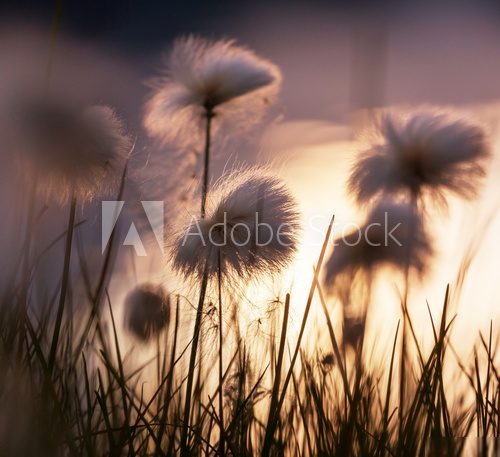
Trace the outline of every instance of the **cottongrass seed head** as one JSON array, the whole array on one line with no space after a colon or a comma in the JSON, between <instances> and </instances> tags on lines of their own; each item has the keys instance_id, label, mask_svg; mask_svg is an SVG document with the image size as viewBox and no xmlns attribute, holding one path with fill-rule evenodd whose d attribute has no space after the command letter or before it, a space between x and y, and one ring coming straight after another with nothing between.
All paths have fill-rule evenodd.
<instances>
[{"instance_id":1,"label":"cottongrass seed head","mask_svg":"<svg viewBox=\"0 0 500 457\"><path fill-rule=\"evenodd\" d=\"M193 218L190 224L179 235L173 249L173 267L185 277L202 277L206 267L209 278L216 276L219 269L219 257L221 276L226 277L233 274L243 279L254 278L262 274L275 274L287 265L292 259L297 247L297 238L300 227L298 210L294 199L282 181L260 167L246 170L237 170L221 178L214 188L209 199L206 219Z\"/></svg>"},{"instance_id":2,"label":"cottongrass seed head","mask_svg":"<svg viewBox=\"0 0 500 457\"><path fill-rule=\"evenodd\" d=\"M163 329L167 327L170 319L170 296L164 288L160 285L147 283L139 285L135 288L127 295L124 305L124 327L139 340L147 343L151 338L159 334Z\"/></svg>"},{"instance_id":3,"label":"cottongrass seed head","mask_svg":"<svg viewBox=\"0 0 500 457\"><path fill-rule=\"evenodd\" d=\"M15 144L20 162L20 171L29 179L37 179L40 193L62 204L68 203L73 193L80 203L107 196L117 191L131 146L130 138L125 134L123 123L116 116L113 110L106 106L95 106L85 107L55 99L42 98L30 100L19 105L14 119Z\"/></svg>"},{"instance_id":4,"label":"cottongrass seed head","mask_svg":"<svg viewBox=\"0 0 500 457\"><path fill-rule=\"evenodd\" d=\"M480 181L486 175L485 164L490 155L489 145L483 129L467 120L436 109L428 108L405 114L386 113L381 115L376 122L367 148L361 152L353 168L348 185L349 190L359 203L366 203L384 194L397 194L406 193L418 197L427 194L436 202L446 206L445 190L468 200L476 195Z\"/></svg>"},{"instance_id":5,"label":"cottongrass seed head","mask_svg":"<svg viewBox=\"0 0 500 457\"><path fill-rule=\"evenodd\" d=\"M422 275L426 272L429 258L433 252L432 244L428 235L425 230L421 217L412 205L383 200L372 211L363 226L344 236L335 240L335 246L331 255L326 264L326 273L325 278L328 286L333 287L336 283L337 277L345 273L353 274L360 270L370 273L375 266L386 265L400 269L404 269L407 265Z\"/></svg>"},{"instance_id":6,"label":"cottongrass seed head","mask_svg":"<svg viewBox=\"0 0 500 457\"><path fill-rule=\"evenodd\" d=\"M212 41L191 35L176 40L166 59L166 67L163 75L152 81L153 91L145 106L144 126L151 136L157 137L165 143L174 142L184 144L190 144L201 139L201 122L208 112L217 117L221 117L241 129L246 129L260 121L278 93L281 82L281 74L277 66L258 56L248 48L236 44L234 40L222 40Z\"/></svg>"}]
</instances>

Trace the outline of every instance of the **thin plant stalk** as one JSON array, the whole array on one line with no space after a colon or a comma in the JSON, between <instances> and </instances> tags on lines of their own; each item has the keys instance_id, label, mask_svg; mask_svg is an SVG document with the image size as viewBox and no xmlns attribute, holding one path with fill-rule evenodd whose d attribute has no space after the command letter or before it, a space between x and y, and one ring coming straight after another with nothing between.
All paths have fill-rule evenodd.
<instances>
[{"instance_id":1,"label":"thin plant stalk","mask_svg":"<svg viewBox=\"0 0 500 457\"><path fill-rule=\"evenodd\" d=\"M361 319L363 331L353 347L355 350L354 363L353 367L354 371L353 397L349 397L350 403L350 407L348 412L346 428L339 445L339 451L340 455L344 455L348 453L353 441L354 428L363 434L359 424L358 415L362 415L362 391L361 384L363 373L363 358L364 342L365 338L367 317L372 293L371 294L372 276L371 271L369 271L366 280L366 284L362 291L363 297L363 302L361 315ZM346 353L346 339L344 334L343 339L343 352ZM344 325L345 323L346 315L344 310Z\"/></svg>"},{"instance_id":2,"label":"thin plant stalk","mask_svg":"<svg viewBox=\"0 0 500 457\"><path fill-rule=\"evenodd\" d=\"M48 92L51 77L56 44L62 10L63 0L57 0L55 10L53 15L50 36L49 51L47 63L45 70L44 83L43 91ZM25 260L24 258L25 272L24 279L29 279L29 263L31 247L32 226L33 222L36 203L36 194L38 186L38 174L34 175L30 188L27 215L27 223L25 249ZM26 282L23 287L29 287Z\"/></svg>"},{"instance_id":3,"label":"thin plant stalk","mask_svg":"<svg viewBox=\"0 0 500 457\"><path fill-rule=\"evenodd\" d=\"M24 270L23 277L24 301L27 301L29 282L30 269L29 265L31 252L32 229L36 207L36 196L39 178L37 172L32 180L28 198L27 221L25 247ZM51 28L48 58L43 81L44 85L43 90L48 93L51 77L55 50L62 12L63 0L57 0L53 15ZM26 312L27 303L23 304L22 313Z\"/></svg>"},{"instance_id":4,"label":"thin plant stalk","mask_svg":"<svg viewBox=\"0 0 500 457\"><path fill-rule=\"evenodd\" d=\"M335 357L336 357L339 370L340 371L344 387L345 394L348 399L350 404L354 403L353 402L352 394L351 393L349 383L345 366L335 335L332 322L327 309L326 303L323 292L319 284L317 284L318 292L319 297L326 320L327 326Z\"/></svg>"},{"instance_id":5,"label":"thin plant stalk","mask_svg":"<svg viewBox=\"0 0 500 457\"><path fill-rule=\"evenodd\" d=\"M285 348L289 313L290 298L290 294L286 295L282 326L279 347L275 370L273 387L272 391L267 424L270 424L274 414L276 406L278 402L279 398L279 393L281 374L284 356L284 352Z\"/></svg>"},{"instance_id":6,"label":"thin plant stalk","mask_svg":"<svg viewBox=\"0 0 500 457\"><path fill-rule=\"evenodd\" d=\"M208 193L209 187L209 174L210 158L211 136L211 130L212 118L214 117L213 108L208 105L205 109L206 124L205 127L205 137L204 160L203 182L202 185L201 208L201 217L205 219L206 209L206 201Z\"/></svg>"},{"instance_id":7,"label":"thin plant stalk","mask_svg":"<svg viewBox=\"0 0 500 457\"><path fill-rule=\"evenodd\" d=\"M399 426L399 441L401 445L402 440L404 413L404 409L406 384L407 328L408 302L410 283L410 266L412 251L411 247L412 245L414 234L413 227L410 223L410 229L407 240L408 245L406 251L407 256L405 270L405 285L404 294L402 302L403 312L403 318L400 367L399 390L399 406L398 410ZM410 210L415 213L418 211L417 204L417 191L412 189L410 200Z\"/></svg>"},{"instance_id":8,"label":"thin plant stalk","mask_svg":"<svg viewBox=\"0 0 500 457\"><path fill-rule=\"evenodd\" d=\"M399 390L399 404L398 413L399 435L399 443L402 444L402 441L404 426L403 422L404 418L404 409L406 384L406 356L407 346L406 348L407 340L406 336L407 328L407 303L409 284L409 267L407 264L405 275L405 292L402 304L403 310L403 321L402 332L400 365Z\"/></svg>"},{"instance_id":9,"label":"thin plant stalk","mask_svg":"<svg viewBox=\"0 0 500 457\"><path fill-rule=\"evenodd\" d=\"M157 442L154 455L156 457L163 455L161 448L162 439L167 427L167 422L173 382L175 364L176 362L175 357L177 348L177 344L179 323L179 296L177 296L175 318L175 323L171 353L169 367L169 371L167 375L167 385L164 397L163 411L161 416Z\"/></svg>"},{"instance_id":10,"label":"thin plant stalk","mask_svg":"<svg viewBox=\"0 0 500 457\"><path fill-rule=\"evenodd\" d=\"M280 411L285 399L287 388L291 378L295 363L299 353L301 344L312 302L316 289L319 274L323 263L324 257L332 229L334 220L334 216L333 215L328 227L318 261L314 274L302 320L301 326L294 351L287 374L284 381L279 401L271 419L267 426L261 455L266 456L270 455L271 448L276 425L279 417Z\"/></svg>"},{"instance_id":11,"label":"thin plant stalk","mask_svg":"<svg viewBox=\"0 0 500 457\"><path fill-rule=\"evenodd\" d=\"M69 281L70 266L73 235L74 231L77 202L75 195L73 194L71 200L67 230L62 278L61 288L60 293L56 319L51 345L48 364L49 373L52 373L54 365L57 349L64 310L65 303Z\"/></svg>"},{"instance_id":12,"label":"thin plant stalk","mask_svg":"<svg viewBox=\"0 0 500 457\"><path fill-rule=\"evenodd\" d=\"M224 422L223 399L223 346L222 311L222 285L221 262L221 253L219 249L218 256L218 278L219 320L219 393L218 397L219 403L219 420L220 428L219 447L220 457L224 456L224 449L225 445L224 440Z\"/></svg>"},{"instance_id":13,"label":"thin plant stalk","mask_svg":"<svg viewBox=\"0 0 500 457\"><path fill-rule=\"evenodd\" d=\"M30 187L26 221L27 225L26 228L24 249L25 249L23 262L22 291L22 297L20 302L19 317L21 324L26 319L26 315L28 296L28 292L30 280L30 265L31 247L32 241L34 216L36 208L36 194L38 186L38 174L35 174ZM51 77L57 37L60 25L60 21L62 12L63 0L57 0L53 15L50 36L49 53L47 63L45 70L44 83L43 91L48 92Z\"/></svg>"},{"instance_id":14,"label":"thin plant stalk","mask_svg":"<svg viewBox=\"0 0 500 457\"><path fill-rule=\"evenodd\" d=\"M105 288L107 278L109 274L115 238L116 238L117 227L115 226L112 231L109 239L105 257L102 267L100 271L98 283L94 292L89 289L89 297L91 305L90 315L80 338L75 353L78 358L86 342L94 322L98 316L103 291ZM128 166L128 158L121 177L120 187L115 201L121 201L124 192ZM103 343L103 337L99 321L99 319L97 319L97 329L98 335L101 339ZM135 143L128 154L130 156L135 146Z\"/></svg>"},{"instance_id":15,"label":"thin plant stalk","mask_svg":"<svg viewBox=\"0 0 500 457\"><path fill-rule=\"evenodd\" d=\"M380 440L379 445L379 449L383 449L386 445L389 438L389 411L391 391L392 381L392 376L394 364L400 322L398 321L393 344L391 356L390 363L388 378L385 401L385 407L384 405L382 424L383 422L383 429Z\"/></svg>"},{"instance_id":16,"label":"thin plant stalk","mask_svg":"<svg viewBox=\"0 0 500 457\"><path fill-rule=\"evenodd\" d=\"M22 263L23 267L22 278L22 297L20 303L19 313L20 323L24 322L28 301L28 293L30 281L30 270L31 250L33 231L33 226L35 218L36 202L38 175L35 174L29 191L28 200L28 204L26 216L26 227L24 245L24 254Z\"/></svg>"},{"instance_id":17,"label":"thin plant stalk","mask_svg":"<svg viewBox=\"0 0 500 457\"><path fill-rule=\"evenodd\" d=\"M190 357L187 381L183 420L180 446L181 456L188 456L189 454L188 446L187 442L190 417L192 391L194 376L196 358L201 326L204 301L208 282L208 261L206 261L200 289L199 299L198 304L193 334Z\"/></svg>"},{"instance_id":18,"label":"thin plant stalk","mask_svg":"<svg viewBox=\"0 0 500 457\"><path fill-rule=\"evenodd\" d=\"M198 306L191 351L187 383L187 388L184 413L184 420L181 438L181 455L186 455L187 451L187 438L191 405L192 388L198 343L201 325L201 320L208 279L208 264L206 264L201 286ZM204 164L202 188L201 203L201 218L205 218L206 212L206 202L208 193L209 185L210 155L212 118L214 118L213 107L207 104L205 107L205 115L206 119L205 130ZM221 429L221 441L224 432Z\"/></svg>"}]
</instances>

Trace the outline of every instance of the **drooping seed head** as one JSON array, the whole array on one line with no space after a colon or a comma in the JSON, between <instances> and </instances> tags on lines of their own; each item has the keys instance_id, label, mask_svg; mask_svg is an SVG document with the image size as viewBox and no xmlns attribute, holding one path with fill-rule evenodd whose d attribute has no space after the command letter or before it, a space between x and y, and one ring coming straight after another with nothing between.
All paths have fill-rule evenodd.
<instances>
[{"instance_id":1,"label":"drooping seed head","mask_svg":"<svg viewBox=\"0 0 500 457\"><path fill-rule=\"evenodd\" d=\"M152 82L153 91L145 106L144 126L151 135L160 139L165 143L174 142L184 145L191 144L200 139L200 121L208 115L223 119L242 130L259 121L278 92L281 81L281 73L274 64L258 56L251 50L239 45L233 40L224 40L212 41L193 36L187 36L176 41L166 59L166 67L163 75ZM214 131L220 123L217 118Z\"/></svg>"}]
</instances>

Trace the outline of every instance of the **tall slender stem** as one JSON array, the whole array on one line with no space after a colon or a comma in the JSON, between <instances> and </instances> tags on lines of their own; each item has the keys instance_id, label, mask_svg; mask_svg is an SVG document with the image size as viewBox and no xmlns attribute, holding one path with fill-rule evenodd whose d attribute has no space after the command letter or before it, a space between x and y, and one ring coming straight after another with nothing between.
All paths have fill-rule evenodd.
<instances>
[{"instance_id":1,"label":"tall slender stem","mask_svg":"<svg viewBox=\"0 0 500 457\"><path fill-rule=\"evenodd\" d=\"M64 309L69 280L70 265L72 246L73 234L74 230L77 201L75 195L73 194L71 201L66 238L65 251L60 294L53 336L50 350L48 368L51 373L54 365L57 348Z\"/></svg>"},{"instance_id":2,"label":"tall slender stem","mask_svg":"<svg viewBox=\"0 0 500 457\"><path fill-rule=\"evenodd\" d=\"M18 348L20 353L26 336L25 329L25 322L27 318L27 314L29 297L29 292L31 280L31 264L30 266L31 256L32 239L34 234L33 227L35 219L36 201L38 178L38 173L35 173L28 195L28 203L25 223L26 225L24 236L25 237L23 247L22 262L21 293L17 311L18 315L19 337Z\"/></svg>"},{"instance_id":3,"label":"tall slender stem","mask_svg":"<svg viewBox=\"0 0 500 457\"><path fill-rule=\"evenodd\" d=\"M112 260L114 243L118 229L116 225L111 232L106 251L106 255L100 271L99 278L95 291L93 292L89 290L89 297L91 306L90 315L80 338L75 354L79 357L82 350L86 342L95 320L97 320L96 325L97 336L98 336L104 345L104 337L98 317L99 317L100 306L102 295L106 285L106 281L110 273L109 270L112 269ZM128 168L128 157L122 173L119 191L116 197L116 201L121 201L123 196ZM116 219L117 214L113 215ZM132 149L129 154L129 158L132 151Z\"/></svg>"},{"instance_id":4,"label":"tall slender stem","mask_svg":"<svg viewBox=\"0 0 500 457\"><path fill-rule=\"evenodd\" d=\"M36 195L38 187L38 173L35 173L30 187L26 223L26 228L24 246L24 251L22 281L22 288L19 312L19 321L20 325L24 326L24 321L27 317L28 300L30 281L30 264L34 217L36 209ZM63 0L57 0L53 16L50 36L49 51L47 63L43 80L44 85L43 88L44 93L48 92L51 77L57 37L60 25L60 21L62 12ZM24 335L24 332L20 332L20 335Z\"/></svg>"},{"instance_id":5,"label":"tall slender stem","mask_svg":"<svg viewBox=\"0 0 500 457\"><path fill-rule=\"evenodd\" d=\"M207 259L204 269L201 286L192 342L189 366L186 390L186 397L185 401L183 423L180 446L181 456L185 456L189 455L187 440L190 417L192 389L194 377L194 373L199 339L204 302L208 280L208 261ZM206 104L205 109L206 124L205 130L204 167L203 176L201 206L201 218L205 218L206 210L206 201L208 192L209 182L210 149L211 143L211 127L212 119L214 115L212 106Z\"/></svg>"},{"instance_id":6,"label":"tall slender stem","mask_svg":"<svg viewBox=\"0 0 500 457\"><path fill-rule=\"evenodd\" d=\"M412 247L414 240L415 233L413 225L413 219L417 216L418 206L418 195L416 191L412 190L410 200L410 209L411 213L409 230L407 237L407 245L406 254L407 256L405 268L405 286L402 304L403 312L402 339L401 348L400 377L399 382L399 406L398 411L399 433L399 444L403 445L403 426L405 403L406 386L407 334L408 302L410 283L410 265L412 253Z\"/></svg>"},{"instance_id":7,"label":"tall slender stem","mask_svg":"<svg viewBox=\"0 0 500 457\"><path fill-rule=\"evenodd\" d=\"M222 297L221 286L222 282L221 265L221 252L219 248L218 255L218 284L219 314L219 396L219 414L220 428L219 449L220 457L224 456L224 449L225 445L224 440L224 428L223 405L223 333L222 324L223 326L222 313Z\"/></svg>"},{"instance_id":8,"label":"tall slender stem","mask_svg":"<svg viewBox=\"0 0 500 457\"><path fill-rule=\"evenodd\" d=\"M191 399L197 350L198 346L204 302L208 280L208 261L206 261L203 274L195 323L191 348L190 358L187 382L182 431L181 440L181 456L188 456L190 455L187 442L191 405Z\"/></svg>"},{"instance_id":9,"label":"tall slender stem","mask_svg":"<svg viewBox=\"0 0 500 457\"><path fill-rule=\"evenodd\" d=\"M289 314L290 294L286 295L282 327L277 358L275 366L275 373L268 415L267 424L270 424L273 419L279 398L279 391L281 379L281 375L286 341Z\"/></svg>"},{"instance_id":10,"label":"tall slender stem","mask_svg":"<svg viewBox=\"0 0 500 457\"><path fill-rule=\"evenodd\" d=\"M293 371L296 360L299 354L301 344L304 333L313 298L315 293L319 275L323 262L326 250L333 226L334 217L333 215L328 227L323 244L314 273L302 319L300 330L298 335L294 352L290 362L290 366L284 380L280 397L272 417L268 422L265 434L261 455L265 457L269 456L271 452L271 447L276 425L279 418L280 412L285 399L286 393Z\"/></svg>"},{"instance_id":11,"label":"tall slender stem","mask_svg":"<svg viewBox=\"0 0 500 457\"><path fill-rule=\"evenodd\" d=\"M38 185L38 173L35 173L28 194L28 204L25 223L26 223L26 227L24 243L23 268L23 291L25 292L27 300L27 291L29 283L31 250L33 230L33 225L35 220L36 200ZM26 302L22 304L25 308L27 304Z\"/></svg>"},{"instance_id":12,"label":"tall slender stem","mask_svg":"<svg viewBox=\"0 0 500 457\"><path fill-rule=\"evenodd\" d=\"M206 201L208 193L209 181L210 152L211 142L211 127L212 119L214 115L213 110L214 109L207 105L205 115L206 119L205 132L205 138L204 161L204 167L202 188L201 209L201 217L204 218L206 211Z\"/></svg>"},{"instance_id":13,"label":"tall slender stem","mask_svg":"<svg viewBox=\"0 0 500 457\"><path fill-rule=\"evenodd\" d=\"M164 396L165 402L163 406L163 411L160 420L160 426L158 434L158 438L154 455L154 457L164 455L161 448L162 439L167 427L167 421L174 377L175 360L176 354L178 334L179 324L179 296L177 296L176 302L175 323L172 347L170 361L168 369L166 391ZM173 440L170 441L169 447L173 444ZM171 455L168 451L166 455Z\"/></svg>"}]
</instances>

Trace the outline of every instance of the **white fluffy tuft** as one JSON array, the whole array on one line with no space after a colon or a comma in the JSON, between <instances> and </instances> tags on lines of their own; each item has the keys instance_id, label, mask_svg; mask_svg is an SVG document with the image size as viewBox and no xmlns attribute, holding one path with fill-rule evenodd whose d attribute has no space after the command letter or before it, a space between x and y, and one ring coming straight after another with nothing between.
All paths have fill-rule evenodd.
<instances>
[{"instance_id":1,"label":"white fluffy tuft","mask_svg":"<svg viewBox=\"0 0 500 457\"><path fill-rule=\"evenodd\" d=\"M382 201L374 208L361 228L335 241L335 247L326 265L326 281L329 286L333 286L338 276L345 273L352 274L359 270L370 272L378 265L389 265L402 270L408 265L422 275L426 272L428 258L433 254L432 244L425 230L421 218L412 205L387 201Z\"/></svg>"},{"instance_id":2,"label":"white fluffy tuft","mask_svg":"<svg viewBox=\"0 0 500 457\"><path fill-rule=\"evenodd\" d=\"M468 121L434 109L427 109L404 115L398 115L387 113L381 116L376 124L372 140L367 148L360 154L357 162L353 168L349 183L349 189L359 203L365 203L384 194L411 193L420 197L425 192L440 203L445 204L444 191L449 191L463 198L473 198L476 194L480 180L485 176L484 162L490 155L489 146L482 128Z\"/></svg>"},{"instance_id":3,"label":"white fluffy tuft","mask_svg":"<svg viewBox=\"0 0 500 457\"><path fill-rule=\"evenodd\" d=\"M61 204L67 203L73 194L81 204L98 197L103 197L117 191L131 145L130 139L125 135L122 122L116 117L112 109L106 106L92 106L85 109L59 101L44 99L31 101L20 106L14 121L14 142L22 173L32 180L35 175L39 185L39 191L47 197L53 199Z\"/></svg>"},{"instance_id":4,"label":"white fluffy tuft","mask_svg":"<svg viewBox=\"0 0 500 457\"><path fill-rule=\"evenodd\" d=\"M173 267L185 276L202 276L206 262L209 278L217 275L220 255L222 276L235 275L244 279L254 278L261 274L275 274L290 262L296 250L299 227L299 215L294 199L281 181L264 170L259 168L235 171L221 179L211 193L206 219L194 219L178 238L173 249ZM221 224L226 220L226 229Z\"/></svg>"},{"instance_id":5,"label":"white fluffy tuft","mask_svg":"<svg viewBox=\"0 0 500 457\"><path fill-rule=\"evenodd\" d=\"M160 139L165 143L193 144L200 139L200 122L206 114L207 109L212 110L216 120L214 127L220 124L217 118L221 117L230 123L244 129L260 121L278 92L281 82L281 74L277 66L268 61L257 56L253 51L238 45L232 40L209 41L195 36L188 36L177 40L167 57L165 74L153 81L153 92L145 107L144 126L151 135Z\"/></svg>"}]
</instances>

